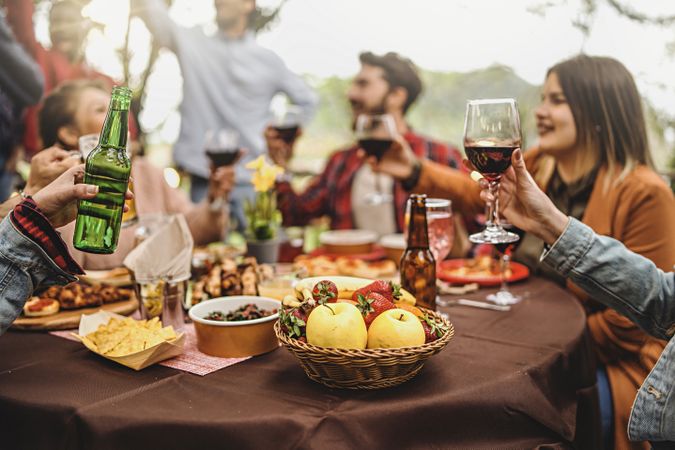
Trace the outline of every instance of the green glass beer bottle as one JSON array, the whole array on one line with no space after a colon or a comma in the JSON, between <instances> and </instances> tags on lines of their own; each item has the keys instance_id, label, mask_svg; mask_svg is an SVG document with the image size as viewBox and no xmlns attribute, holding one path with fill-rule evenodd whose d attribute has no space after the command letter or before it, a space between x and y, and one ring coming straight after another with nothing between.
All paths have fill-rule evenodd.
<instances>
[{"instance_id":1,"label":"green glass beer bottle","mask_svg":"<svg viewBox=\"0 0 675 450\"><path fill-rule=\"evenodd\" d=\"M99 193L92 199L79 201L73 242L76 249L86 252L101 254L112 254L117 246L122 218L126 192L130 176L131 162L126 151L126 146L128 123L128 114L132 92L128 87L115 86L112 91L112 96L98 144L86 158L84 183L99 186Z\"/></svg>"}]
</instances>

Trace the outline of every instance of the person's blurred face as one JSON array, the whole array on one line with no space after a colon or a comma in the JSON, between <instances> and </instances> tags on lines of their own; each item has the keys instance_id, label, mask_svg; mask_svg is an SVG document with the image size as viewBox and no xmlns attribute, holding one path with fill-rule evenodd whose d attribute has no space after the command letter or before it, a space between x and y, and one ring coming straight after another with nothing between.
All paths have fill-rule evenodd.
<instances>
[{"instance_id":1,"label":"person's blurred face","mask_svg":"<svg viewBox=\"0 0 675 450\"><path fill-rule=\"evenodd\" d=\"M351 85L347 92L347 96L350 103L354 121L359 114L381 114L386 112L386 100L390 90L389 83L385 80L383 69L379 67L366 65L362 65L360 72L355 77L352 81Z\"/></svg>"},{"instance_id":2,"label":"person's blurred face","mask_svg":"<svg viewBox=\"0 0 675 450\"><path fill-rule=\"evenodd\" d=\"M80 94L75 116L75 126L80 136L93 133L98 134L101 132L106 116L109 102L110 102L110 95L100 89L94 88L86 88Z\"/></svg>"},{"instance_id":3,"label":"person's blurred face","mask_svg":"<svg viewBox=\"0 0 675 450\"><path fill-rule=\"evenodd\" d=\"M577 145L577 132L572 112L560 85L557 75L553 72L546 79L543 89L541 102L535 111L536 120L539 137L539 146L543 152L554 156L573 151Z\"/></svg>"},{"instance_id":4,"label":"person's blurred face","mask_svg":"<svg viewBox=\"0 0 675 450\"><path fill-rule=\"evenodd\" d=\"M224 30L230 29L238 25L242 20L247 21L250 14L255 6L254 0L214 0L214 4L216 12L216 19L219 29Z\"/></svg>"},{"instance_id":5,"label":"person's blurred face","mask_svg":"<svg viewBox=\"0 0 675 450\"><path fill-rule=\"evenodd\" d=\"M82 55L84 39L86 34L85 23L80 11L75 5L68 3L55 3L50 10L49 21L49 28L50 36L53 48L65 54L70 61L76 61Z\"/></svg>"},{"instance_id":6,"label":"person's blurred face","mask_svg":"<svg viewBox=\"0 0 675 450\"><path fill-rule=\"evenodd\" d=\"M88 87L81 90L77 96L73 119L71 124L61 127L58 133L61 143L70 149L77 149L79 137L89 134L100 134L106 117L110 95L106 92L94 87Z\"/></svg>"}]
</instances>

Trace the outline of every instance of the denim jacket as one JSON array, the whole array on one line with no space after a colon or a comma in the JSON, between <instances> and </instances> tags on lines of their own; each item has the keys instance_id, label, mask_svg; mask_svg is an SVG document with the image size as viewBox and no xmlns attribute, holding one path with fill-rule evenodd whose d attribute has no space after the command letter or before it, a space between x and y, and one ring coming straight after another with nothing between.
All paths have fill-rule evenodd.
<instances>
[{"instance_id":1,"label":"denim jacket","mask_svg":"<svg viewBox=\"0 0 675 450\"><path fill-rule=\"evenodd\" d=\"M56 284L64 285L78 279L59 268L38 245L18 231L12 224L9 216L0 222L0 335L4 332L20 314L26 301L32 294L34 290Z\"/></svg>"},{"instance_id":2,"label":"denim jacket","mask_svg":"<svg viewBox=\"0 0 675 450\"><path fill-rule=\"evenodd\" d=\"M626 249L622 243L611 238L597 235L591 229L574 218L570 218L567 228L552 247L542 255L542 261L569 279L596 299L628 317L644 330L659 338L669 340L657 363L640 388L634 403L628 427L629 439L636 441L675 441L675 338L675 274L662 272L649 260Z\"/></svg>"}]
</instances>

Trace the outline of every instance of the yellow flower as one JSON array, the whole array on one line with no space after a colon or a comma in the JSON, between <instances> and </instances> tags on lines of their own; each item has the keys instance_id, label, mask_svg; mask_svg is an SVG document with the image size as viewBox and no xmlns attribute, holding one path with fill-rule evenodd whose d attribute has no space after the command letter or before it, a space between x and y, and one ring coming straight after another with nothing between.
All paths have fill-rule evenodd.
<instances>
[{"instance_id":1,"label":"yellow flower","mask_svg":"<svg viewBox=\"0 0 675 450\"><path fill-rule=\"evenodd\" d=\"M245 165L245 168L257 170L260 170L265 164L266 163L264 155L260 155L256 160L251 161Z\"/></svg>"},{"instance_id":2,"label":"yellow flower","mask_svg":"<svg viewBox=\"0 0 675 450\"><path fill-rule=\"evenodd\" d=\"M267 163L263 155L255 160L247 164L246 167L251 169L255 169L251 180L256 192L266 192L272 189L278 175L282 174L285 171L279 166Z\"/></svg>"}]
</instances>

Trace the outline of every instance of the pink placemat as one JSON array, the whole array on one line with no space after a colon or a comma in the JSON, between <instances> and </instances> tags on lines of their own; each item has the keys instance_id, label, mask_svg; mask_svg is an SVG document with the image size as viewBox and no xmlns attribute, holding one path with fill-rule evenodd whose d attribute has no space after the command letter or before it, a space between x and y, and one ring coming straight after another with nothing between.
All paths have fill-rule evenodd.
<instances>
[{"instance_id":1,"label":"pink placemat","mask_svg":"<svg viewBox=\"0 0 675 450\"><path fill-rule=\"evenodd\" d=\"M166 360L159 363L161 365L203 376L213 372L246 360L251 357L237 358L222 358L210 356L200 352L197 348L194 327L189 323L182 331L186 336L183 353L177 357ZM76 329L74 330L53 331L49 334L67 339L76 341L77 339L72 336L72 333L77 333Z\"/></svg>"}]
</instances>

